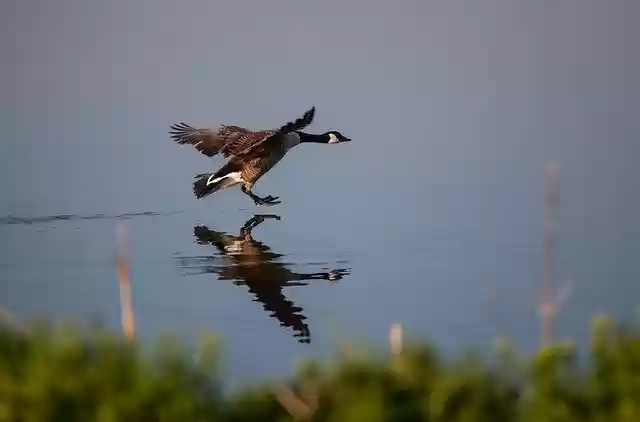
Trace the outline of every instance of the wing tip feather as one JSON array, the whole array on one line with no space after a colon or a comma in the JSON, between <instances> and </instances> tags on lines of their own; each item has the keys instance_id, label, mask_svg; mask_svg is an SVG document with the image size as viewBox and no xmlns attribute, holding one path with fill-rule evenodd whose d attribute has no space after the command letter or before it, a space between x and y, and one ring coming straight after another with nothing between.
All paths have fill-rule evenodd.
<instances>
[{"instance_id":1,"label":"wing tip feather","mask_svg":"<svg viewBox=\"0 0 640 422\"><path fill-rule=\"evenodd\" d=\"M178 123L172 124L169 128L169 132L170 138L179 143L182 144L189 142L188 136L193 134L195 128L181 121Z\"/></svg>"},{"instance_id":2,"label":"wing tip feather","mask_svg":"<svg viewBox=\"0 0 640 422\"><path fill-rule=\"evenodd\" d=\"M293 121L289 122L280 128L278 132L283 133L292 132L290 131L300 130L310 125L313 121L315 117L316 108L317 107L313 106L306 111L302 116Z\"/></svg>"}]
</instances>

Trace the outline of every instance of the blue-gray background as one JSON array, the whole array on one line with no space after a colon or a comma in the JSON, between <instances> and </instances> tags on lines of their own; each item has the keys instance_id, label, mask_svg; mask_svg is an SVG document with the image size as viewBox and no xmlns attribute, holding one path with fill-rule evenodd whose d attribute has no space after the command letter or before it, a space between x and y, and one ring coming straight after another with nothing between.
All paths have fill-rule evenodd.
<instances>
[{"instance_id":1,"label":"blue-gray background","mask_svg":"<svg viewBox=\"0 0 640 422\"><path fill-rule=\"evenodd\" d=\"M138 327L144 337L172 329L191 340L202 329L214 330L223 336L232 374L240 378L273 374L289 367L294 359L330 351L334 330L351 339L383 344L389 324L402 321L413 336L433 338L448 350L460 345L488 346L496 333L509 332L525 348L535 347L539 335L536 307L542 276L543 173L548 160L557 159L561 166L562 194L556 277L572 290L558 322L560 336L583 340L590 315L601 310L625 319L633 317L638 298L640 229L638 192L640 144L640 63L637 1L367 1L184 1L8 0L0 16L0 216L0 264L3 305L23 317L35 314L97 316L116 328L120 318L114 265L115 219L49 221L31 224L8 224L18 218L150 212L178 214L132 217L134 297ZM301 272L348 265L353 273L338 283L288 289L287 295L306 311L313 336L311 345L299 345L240 288L211 276L186 277L176 261L179 256L206 255L210 249L194 244L192 226L199 222L233 234L257 208L236 189L197 202L191 192L192 176L221 164L170 142L167 126L182 120L198 127L223 123L268 129L298 116L312 104L318 108L312 131L336 128L355 140L351 145L302 147L291 152L256 188L256 193L279 195L285 203L270 210L283 218L260 225L255 234Z\"/></svg>"}]
</instances>

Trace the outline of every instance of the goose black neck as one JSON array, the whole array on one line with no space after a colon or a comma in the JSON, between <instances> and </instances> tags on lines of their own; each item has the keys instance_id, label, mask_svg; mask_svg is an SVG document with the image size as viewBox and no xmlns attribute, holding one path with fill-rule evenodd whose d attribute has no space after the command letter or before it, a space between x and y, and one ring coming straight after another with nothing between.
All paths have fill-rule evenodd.
<instances>
[{"instance_id":1,"label":"goose black neck","mask_svg":"<svg viewBox=\"0 0 640 422\"><path fill-rule=\"evenodd\" d=\"M329 140L326 134L312 134L301 132L297 132L300 137L300 142L303 143L328 143Z\"/></svg>"}]
</instances>

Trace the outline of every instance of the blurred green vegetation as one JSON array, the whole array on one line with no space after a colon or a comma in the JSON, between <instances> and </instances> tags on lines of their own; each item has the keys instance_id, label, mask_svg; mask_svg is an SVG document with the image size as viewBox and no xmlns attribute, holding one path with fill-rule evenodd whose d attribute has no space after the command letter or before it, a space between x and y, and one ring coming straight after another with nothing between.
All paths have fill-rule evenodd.
<instances>
[{"instance_id":1,"label":"blurred green vegetation","mask_svg":"<svg viewBox=\"0 0 640 422\"><path fill-rule=\"evenodd\" d=\"M582 421L640 421L640 334L635 327L622 327L603 316L594 320L588 359L580 362L572 345L558 344L541 349L535 356L522 358L507 342L501 342L493 358L488 361L470 353L455 359L443 360L431 345L406 344L400 354L381 353L337 354L331 362L307 362L289 379L265 383L233 392L225 392L219 370L219 346L214 338L205 337L194 356L168 335L152 347L143 349L118 333L70 324L53 324L40 320L20 329L3 325L0 329L0 421L279 421L302 420L347 422L364 421Z\"/></svg>"}]
</instances>

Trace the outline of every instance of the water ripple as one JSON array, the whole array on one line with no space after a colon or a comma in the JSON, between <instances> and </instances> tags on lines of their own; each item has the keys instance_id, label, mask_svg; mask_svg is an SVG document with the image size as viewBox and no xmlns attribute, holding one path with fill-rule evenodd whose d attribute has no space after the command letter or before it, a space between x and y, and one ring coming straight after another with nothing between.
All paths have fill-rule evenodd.
<instances>
[{"instance_id":1,"label":"water ripple","mask_svg":"<svg viewBox=\"0 0 640 422\"><path fill-rule=\"evenodd\" d=\"M23 217L11 215L0 217L0 225L26 225L64 221L93 220L123 220L132 219L138 217L147 217L168 216L180 213L180 211L162 213L147 211L148 212L128 213L111 215L99 213L99 214L88 215L64 214L36 217Z\"/></svg>"}]
</instances>

